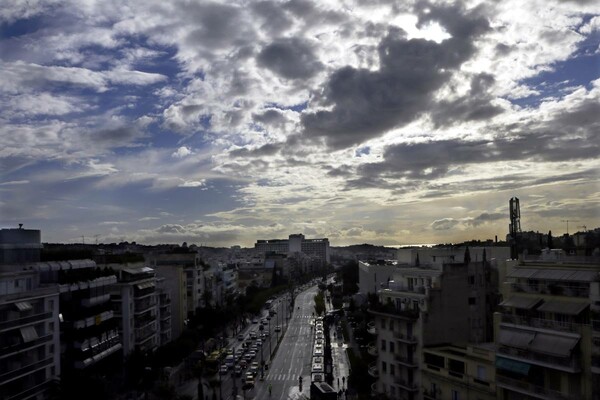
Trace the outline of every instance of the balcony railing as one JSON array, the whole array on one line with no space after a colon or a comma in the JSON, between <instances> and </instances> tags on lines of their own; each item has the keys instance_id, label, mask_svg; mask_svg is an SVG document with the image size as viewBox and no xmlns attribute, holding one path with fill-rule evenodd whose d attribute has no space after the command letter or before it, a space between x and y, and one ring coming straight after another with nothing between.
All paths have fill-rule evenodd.
<instances>
[{"instance_id":1,"label":"balcony railing","mask_svg":"<svg viewBox=\"0 0 600 400\"><path fill-rule=\"evenodd\" d=\"M531 327L563 331L566 332L581 333L582 325L577 323L564 322L546 319L525 317L507 314L502 314L501 319L502 322L518 325L523 325Z\"/></svg>"},{"instance_id":2,"label":"balcony railing","mask_svg":"<svg viewBox=\"0 0 600 400\"><path fill-rule=\"evenodd\" d=\"M417 344L418 342L418 338L412 335L408 335L401 332L395 331L394 330L394 335L393 335L396 340L409 344Z\"/></svg>"},{"instance_id":3,"label":"balcony railing","mask_svg":"<svg viewBox=\"0 0 600 400\"><path fill-rule=\"evenodd\" d=\"M378 386L377 382L376 382L371 385L371 391L370 393L371 397L376 398L374 397L379 397L381 394L378 389Z\"/></svg>"},{"instance_id":4,"label":"balcony railing","mask_svg":"<svg viewBox=\"0 0 600 400\"><path fill-rule=\"evenodd\" d=\"M372 363L370 365L369 363L368 370L369 375L375 378L379 378L379 374L376 361Z\"/></svg>"},{"instance_id":5,"label":"balcony railing","mask_svg":"<svg viewBox=\"0 0 600 400\"><path fill-rule=\"evenodd\" d=\"M395 361L398 363L410 368L417 368L418 366L415 360L416 359L410 359L404 356L396 354L395 357Z\"/></svg>"},{"instance_id":6,"label":"balcony railing","mask_svg":"<svg viewBox=\"0 0 600 400\"><path fill-rule=\"evenodd\" d=\"M541 282L537 284L530 284L523 282L515 282L511 284L512 290L516 292L547 294L567 296L572 297L581 297L588 298L590 293L589 286L576 286L564 285L553 283L549 283Z\"/></svg>"},{"instance_id":7,"label":"balcony railing","mask_svg":"<svg viewBox=\"0 0 600 400\"><path fill-rule=\"evenodd\" d=\"M521 360L532 363L545 366L553 366L557 369L576 373L581 371L581 364L579 356L574 355L569 358L565 358L554 356L538 353L532 351L522 350L506 346L498 346L498 353L509 356L515 357Z\"/></svg>"},{"instance_id":8,"label":"balcony railing","mask_svg":"<svg viewBox=\"0 0 600 400\"><path fill-rule=\"evenodd\" d=\"M151 308L156 306L156 302L153 298L152 300L147 299L143 299L145 300L137 301L135 303L135 310L134 314L139 314L143 313L147 311Z\"/></svg>"},{"instance_id":9,"label":"balcony railing","mask_svg":"<svg viewBox=\"0 0 600 400\"><path fill-rule=\"evenodd\" d=\"M3 382L7 381L24 374L31 372L49 365L54 361L52 356L44 359L38 360L31 363L27 365L14 369L14 368L10 371L0 375L0 381Z\"/></svg>"},{"instance_id":10,"label":"balcony railing","mask_svg":"<svg viewBox=\"0 0 600 400\"><path fill-rule=\"evenodd\" d=\"M547 388L542 386L535 385L528 382L507 377L500 375L496 375L496 382L498 386L521 393L542 399L570 400L574 400L582 398L582 396L573 394L565 393Z\"/></svg>"},{"instance_id":11,"label":"balcony railing","mask_svg":"<svg viewBox=\"0 0 600 400\"><path fill-rule=\"evenodd\" d=\"M48 319L52 317L52 312L47 312L45 313L41 313L23 317L21 318L0 322L0 331L6 330L10 328L16 327L34 322L40 322L44 320Z\"/></svg>"},{"instance_id":12,"label":"balcony railing","mask_svg":"<svg viewBox=\"0 0 600 400\"><path fill-rule=\"evenodd\" d=\"M372 321L367 324L367 329L368 333L373 335L377 335L377 331L374 320Z\"/></svg>"},{"instance_id":13,"label":"balcony railing","mask_svg":"<svg viewBox=\"0 0 600 400\"><path fill-rule=\"evenodd\" d=\"M6 396L6 400L19 400L31 398L35 396L38 396L44 393L49 388L52 383L52 380L48 380L30 387L22 391L17 394L11 395Z\"/></svg>"},{"instance_id":14,"label":"balcony railing","mask_svg":"<svg viewBox=\"0 0 600 400\"><path fill-rule=\"evenodd\" d=\"M403 378L399 376L395 376L394 379L394 383L399 386L403 389L407 391L415 392L419 390L417 385L414 383L410 383L406 380Z\"/></svg>"},{"instance_id":15,"label":"balcony railing","mask_svg":"<svg viewBox=\"0 0 600 400\"><path fill-rule=\"evenodd\" d=\"M368 354L369 354L372 356L377 356L378 352L378 350L375 342L372 342L368 344L367 349Z\"/></svg>"},{"instance_id":16,"label":"balcony railing","mask_svg":"<svg viewBox=\"0 0 600 400\"><path fill-rule=\"evenodd\" d=\"M41 345L45 344L51 340L53 335L49 334L44 336L39 337L36 339L28 342L15 344L16 345L11 345L4 347L0 349L0 356L7 355L16 352L21 351Z\"/></svg>"}]
</instances>

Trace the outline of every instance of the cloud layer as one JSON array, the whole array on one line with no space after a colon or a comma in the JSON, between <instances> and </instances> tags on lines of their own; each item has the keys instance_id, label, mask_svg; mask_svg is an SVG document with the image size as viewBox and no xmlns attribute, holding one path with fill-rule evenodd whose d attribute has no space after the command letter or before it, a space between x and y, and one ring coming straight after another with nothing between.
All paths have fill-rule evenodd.
<instances>
[{"instance_id":1,"label":"cloud layer","mask_svg":"<svg viewBox=\"0 0 600 400\"><path fill-rule=\"evenodd\" d=\"M291 0L233 1L129 1L14 2L0 11L0 140L0 216L7 227L21 223L42 229L46 241L67 241L94 234L106 240L132 239L142 242L197 241L213 245L252 244L255 239L285 236L292 231L330 238L334 244L369 242L384 244L428 243L505 236L508 198L521 197L524 229L560 231L565 217L587 221L586 226L599 226L600 82L597 66L600 61L600 9L592 2L453 2L439 1L383 2Z\"/></svg>"}]
</instances>

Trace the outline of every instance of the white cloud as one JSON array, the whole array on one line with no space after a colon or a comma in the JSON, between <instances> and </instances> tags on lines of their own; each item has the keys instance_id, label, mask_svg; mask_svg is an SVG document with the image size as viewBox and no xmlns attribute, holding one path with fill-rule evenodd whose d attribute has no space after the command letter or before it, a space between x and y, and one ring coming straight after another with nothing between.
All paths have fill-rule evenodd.
<instances>
[{"instance_id":1,"label":"white cloud","mask_svg":"<svg viewBox=\"0 0 600 400\"><path fill-rule=\"evenodd\" d=\"M183 158L192 154L194 153L186 146L182 146L178 148L177 151L173 152L171 156L175 158Z\"/></svg>"}]
</instances>

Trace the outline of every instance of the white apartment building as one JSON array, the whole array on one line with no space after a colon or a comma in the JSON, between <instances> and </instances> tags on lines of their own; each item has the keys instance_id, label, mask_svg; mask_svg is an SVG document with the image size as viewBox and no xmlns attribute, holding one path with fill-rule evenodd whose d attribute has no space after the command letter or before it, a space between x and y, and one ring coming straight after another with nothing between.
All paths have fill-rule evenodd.
<instances>
[{"instance_id":1,"label":"white apartment building","mask_svg":"<svg viewBox=\"0 0 600 400\"><path fill-rule=\"evenodd\" d=\"M116 315L119 320L119 327L122 338L124 357L136 349L144 353L154 351L160 344L159 306L156 286L157 282L154 270L148 267L129 267L118 270L119 279L112 289L112 299Z\"/></svg>"},{"instance_id":2,"label":"white apartment building","mask_svg":"<svg viewBox=\"0 0 600 400\"><path fill-rule=\"evenodd\" d=\"M188 317L187 284L186 275L182 265L157 265L154 268L159 278L164 278L160 286L164 287L166 291L170 294L171 330L171 336L172 340L177 339L181 334L185 326L185 322Z\"/></svg>"},{"instance_id":3,"label":"white apartment building","mask_svg":"<svg viewBox=\"0 0 600 400\"><path fill-rule=\"evenodd\" d=\"M299 252L316 258L326 263L330 263L330 250L329 241L327 238L313 239L306 239L304 235L300 234L291 234L288 239L257 240L255 247L256 251L263 254L265 253L272 252L288 254L298 253Z\"/></svg>"},{"instance_id":4,"label":"white apartment building","mask_svg":"<svg viewBox=\"0 0 600 400\"><path fill-rule=\"evenodd\" d=\"M0 272L0 397L7 400L44 398L53 380L60 376L59 297L58 285L42 286L39 282L39 274L33 271Z\"/></svg>"},{"instance_id":5,"label":"white apartment building","mask_svg":"<svg viewBox=\"0 0 600 400\"><path fill-rule=\"evenodd\" d=\"M173 340L172 333L172 326L171 322L172 316L171 306L172 302L169 288L165 278L161 277L157 277L156 282L156 289L158 300L158 310L159 346L163 346Z\"/></svg>"},{"instance_id":6,"label":"white apartment building","mask_svg":"<svg viewBox=\"0 0 600 400\"><path fill-rule=\"evenodd\" d=\"M394 274L398 268L398 263L393 260L384 260L375 262L359 261L359 292L366 295L370 293L375 294L392 280L394 279Z\"/></svg>"}]
</instances>

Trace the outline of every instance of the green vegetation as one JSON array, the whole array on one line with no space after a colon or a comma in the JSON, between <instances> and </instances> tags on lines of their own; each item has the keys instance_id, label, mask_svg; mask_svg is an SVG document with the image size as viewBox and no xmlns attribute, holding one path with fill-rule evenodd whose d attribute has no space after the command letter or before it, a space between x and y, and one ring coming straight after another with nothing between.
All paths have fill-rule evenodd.
<instances>
[{"instance_id":1,"label":"green vegetation","mask_svg":"<svg viewBox=\"0 0 600 400\"><path fill-rule=\"evenodd\" d=\"M348 385L352 387L357 391L359 399L366 398L370 395L371 384L375 381L368 375L368 367L367 358L357 356L351 348L347 348L347 353L351 366L351 372L348 381Z\"/></svg>"},{"instance_id":2,"label":"green vegetation","mask_svg":"<svg viewBox=\"0 0 600 400\"><path fill-rule=\"evenodd\" d=\"M320 291L314 298L315 306L315 313L318 315L322 315L325 311L325 304L323 292Z\"/></svg>"}]
</instances>

